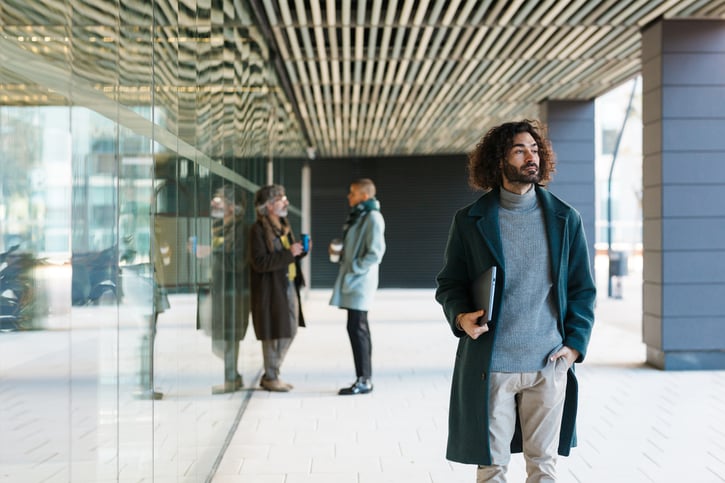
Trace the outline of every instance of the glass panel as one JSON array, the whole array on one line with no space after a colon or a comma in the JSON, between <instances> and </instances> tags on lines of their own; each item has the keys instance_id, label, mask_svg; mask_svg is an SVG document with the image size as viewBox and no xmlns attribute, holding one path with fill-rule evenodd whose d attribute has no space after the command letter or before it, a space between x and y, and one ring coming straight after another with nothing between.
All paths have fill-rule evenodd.
<instances>
[{"instance_id":1,"label":"glass panel","mask_svg":"<svg viewBox=\"0 0 725 483\"><path fill-rule=\"evenodd\" d=\"M9 470L20 481L41 481L53 475L68 475L69 439L71 424L70 388L67 383L71 373L68 303L70 292L68 202L69 196L70 162L69 117L67 107L20 107L0 107L0 247L0 402L6 417L0 419L0 433L4 442L0 463L4 473ZM24 84L6 85L6 90L21 92Z\"/></svg>"},{"instance_id":2,"label":"glass panel","mask_svg":"<svg viewBox=\"0 0 725 483\"><path fill-rule=\"evenodd\" d=\"M254 221L253 196L257 187L267 183L267 160L304 154L304 141L267 60L267 51L242 2L227 0L208 2L85 0L7 1L0 8L0 209L0 408L7 417L0 418L0 467L16 481L203 481L210 474L247 392L238 390L239 380L253 390L261 365L261 348L250 326L246 231ZM286 163L276 162L275 179L285 184L294 204L300 201L298 174L285 173ZM299 233L299 209L290 216Z\"/></svg>"}]
</instances>

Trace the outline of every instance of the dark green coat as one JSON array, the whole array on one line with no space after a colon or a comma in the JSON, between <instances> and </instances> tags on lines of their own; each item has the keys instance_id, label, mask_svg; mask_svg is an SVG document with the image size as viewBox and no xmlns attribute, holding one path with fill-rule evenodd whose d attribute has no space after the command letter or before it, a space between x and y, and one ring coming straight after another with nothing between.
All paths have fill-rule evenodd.
<instances>
[{"instance_id":1,"label":"dark green coat","mask_svg":"<svg viewBox=\"0 0 725 483\"><path fill-rule=\"evenodd\" d=\"M449 430L447 456L449 460L470 464L490 465L491 461L488 433L489 371L500 310L494 310L491 330L474 340L455 327L455 318L459 313L476 311L471 299L470 287L477 276L494 264L498 267L494 305L500 307L503 292L506 288L506 266L503 254L498 215L500 192L496 189L481 196L476 202L458 211L451 226L445 254L445 263L437 278L436 300L441 304L453 332L459 338L452 381L449 415ZM558 316L558 327L563 337L563 344L580 352L579 363L584 359L594 320L593 310L596 294L585 236L580 215L576 210L544 189L537 186L536 193L544 214ZM571 447L576 446L575 425L577 405L577 384L573 367L569 370L559 449L559 454L568 455ZM521 452L521 436L518 426L511 448L513 452Z\"/></svg>"}]
</instances>

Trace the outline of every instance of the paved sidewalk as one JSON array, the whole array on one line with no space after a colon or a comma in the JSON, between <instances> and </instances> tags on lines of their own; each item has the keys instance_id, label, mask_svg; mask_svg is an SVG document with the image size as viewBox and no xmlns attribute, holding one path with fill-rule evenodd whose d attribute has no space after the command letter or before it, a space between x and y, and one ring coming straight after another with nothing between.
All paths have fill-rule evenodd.
<instances>
[{"instance_id":1,"label":"paved sidewalk","mask_svg":"<svg viewBox=\"0 0 725 483\"><path fill-rule=\"evenodd\" d=\"M474 483L475 467L447 462L445 456L449 388L456 341L445 324L440 307L433 299L433 290L380 290L370 317L373 340L374 392L368 395L341 397L335 393L355 378L345 326L345 312L327 305L329 290L312 291L304 304L309 327L299 332L283 368L282 378L296 386L291 393L269 393L256 387L214 478L214 483ZM644 347L641 341L641 312L639 286L627 280L624 299L617 300L601 295L597 308L597 321L587 361L576 368L580 382L579 447L559 463L560 482L608 483L615 482L700 483L725 481L725 371L664 372L644 366ZM512 482L525 481L523 458L515 455L508 473Z\"/></svg>"}]
</instances>

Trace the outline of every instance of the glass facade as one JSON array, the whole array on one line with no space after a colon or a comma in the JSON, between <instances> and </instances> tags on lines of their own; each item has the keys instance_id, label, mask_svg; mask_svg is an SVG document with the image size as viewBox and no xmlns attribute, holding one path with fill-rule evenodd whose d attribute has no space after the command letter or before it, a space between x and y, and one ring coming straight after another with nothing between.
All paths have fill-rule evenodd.
<instances>
[{"instance_id":1,"label":"glass facade","mask_svg":"<svg viewBox=\"0 0 725 483\"><path fill-rule=\"evenodd\" d=\"M0 481L203 481L210 473L246 395L238 390L239 378L252 385L261 366L261 351L248 322L248 293L245 256L246 230L254 220L253 193L274 172L274 182L299 182L299 172L285 172L280 159L304 157L305 142L272 70L269 55L243 1L221 0L208 2L79 0L4 0L0 6L0 410ZM292 204L299 206L299 188L287 188ZM299 209L291 210L290 219L299 233Z\"/></svg>"}]
</instances>

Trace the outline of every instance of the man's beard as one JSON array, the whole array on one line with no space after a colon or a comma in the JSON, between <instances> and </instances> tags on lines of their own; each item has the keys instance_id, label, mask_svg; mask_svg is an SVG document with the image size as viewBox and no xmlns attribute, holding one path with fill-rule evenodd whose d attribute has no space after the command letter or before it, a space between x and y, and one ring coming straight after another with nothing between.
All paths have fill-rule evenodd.
<instances>
[{"instance_id":1,"label":"man's beard","mask_svg":"<svg viewBox=\"0 0 725 483\"><path fill-rule=\"evenodd\" d=\"M508 181L514 184L536 184L540 182L541 178L540 171L537 165L535 173L529 174L525 172L530 166L536 166L534 163L529 163L518 169L506 161L503 162L503 175Z\"/></svg>"},{"instance_id":2,"label":"man's beard","mask_svg":"<svg viewBox=\"0 0 725 483\"><path fill-rule=\"evenodd\" d=\"M275 215L281 218L283 218L287 217L288 213L288 209L286 208L282 208L280 209L275 211Z\"/></svg>"}]
</instances>

